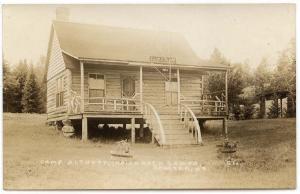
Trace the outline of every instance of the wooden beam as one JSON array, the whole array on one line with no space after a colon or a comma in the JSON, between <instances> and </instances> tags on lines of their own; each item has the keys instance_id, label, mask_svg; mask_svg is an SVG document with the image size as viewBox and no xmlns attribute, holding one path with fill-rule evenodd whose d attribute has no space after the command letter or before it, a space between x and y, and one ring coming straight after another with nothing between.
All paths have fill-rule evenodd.
<instances>
[{"instance_id":1,"label":"wooden beam","mask_svg":"<svg viewBox=\"0 0 300 194\"><path fill-rule=\"evenodd\" d=\"M180 113L180 106L181 100L180 102L181 98L180 83L180 75L179 68L177 68L177 90L178 94L177 98L178 102L177 101L178 105L178 113Z\"/></svg>"},{"instance_id":2,"label":"wooden beam","mask_svg":"<svg viewBox=\"0 0 300 194\"><path fill-rule=\"evenodd\" d=\"M135 118L132 118L131 121L131 141L133 145L135 142Z\"/></svg>"},{"instance_id":3,"label":"wooden beam","mask_svg":"<svg viewBox=\"0 0 300 194\"><path fill-rule=\"evenodd\" d=\"M140 78L139 82L140 90L140 100L141 106L140 104L141 108L141 112L143 113L143 69L141 65L140 67Z\"/></svg>"},{"instance_id":4,"label":"wooden beam","mask_svg":"<svg viewBox=\"0 0 300 194\"><path fill-rule=\"evenodd\" d=\"M104 113L97 112L91 113L93 112L89 113L85 112L83 115L83 116L91 118L122 118L126 119L124 118L131 119L132 117L139 118L143 118L143 115L141 114L128 114L124 113L116 114L114 112L110 112L106 114Z\"/></svg>"},{"instance_id":5,"label":"wooden beam","mask_svg":"<svg viewBox=\"0 0 300 194\"><path fill-rule=\"evenodd\" d=\"M166 67L166 64L157 64L149 62L132 61L114 60L96 59L86 58L80 57L77 59L91 64L98 64L100 63L112 65L119 66L121 65L125 67L134 66L156 67ZM229 68L228 67L218 66L220 67L206 66L193 65L181 64L173 64L173 65L176 69L177 67L182 69L191 70L189 69L196 70L200 70L219 71L225 71Z\"/></svg>"},{"instance_id":6,"label":"wooden beam","mask_svg":"<svg viewBox=\"0 0 300 194\"><path fill-rule=\"evenodd\" d=\"M201 97L204 93L204 75L201 75L201 88L202 86L201 91Z\"/></svg>"},{"instance_id":7,"label":"wooden beam","mask_svg":"<svg viewBox=\"0 0 300 194\"><path fill-rule=\"evenodd\" d=\"M280 96L280 115L282 119L283 115L282 110L283 112L282 103L282 98Z\"/></svg>"},{"instance_id":8,"label":"wooden beam","mask_svg":"<svg viewBox=\"0 0 300 194\"><path fill-rule=\"evenodd\" d=\"M226 109L226 115L228 116L229 115L228 104L228 71L226 71L225 76L225 95Z\"/></svg>"},{"instance_id":9,"label":"wooden beam","mask_svg":"<svg viewBox=\"0 0 300 194\"><path fill-rule=\"evenodd\" d=\"M228 106L228 69L225 74L225 94L226 110L226 116L224 120L224 126L225 138L228 138L228 127L227 122L229 113Z\"/></svg>"},{"instance_id":10,"label":"wooden beam","mask_svg":"<svg viewBox=\"0 0 300 194\"><path fill-rule=\"evenodd\" d=\"M81 86L80 84L81 88L81 96L80 94L81 98L81 113L85 112L84 111L84 66L82 61L80 61L80 66L81 80L80 78L81 82Z\"/></svg>"},{"instance_id":11,"label":"wooden beam","mask_svg":"<svg viewBox=\"0 0 300 194\"><path fill-rule=\"evenodd\" d=\"M144 124L143 119L140 124L139 137L142 138L144 137Z\"/></svg>"},{"instance_id":12,"label":"wooden beam","mask_svg":"<svg viewBox=\"0 0 300 194\"><path fill-rule=\"evenodd\" d=\"M279 111L278 113L279 109L278 96L275 92L274 97L274 102L276 109L276 118L280 117L279 116Z\"/></svg>"},{"instance_id":13,"label":"wooden beam","mask_svg":"<svg viewBox=\"0 0 300 194\"><path fill-rule=\"evenodd\" d=\"M227 118L224 118L223 121L223 134L226 139L228 136L228 123Z\"/></svg>"},{"instance_id":14,"label":"wooden beam","mask_svg":"<svg viewBox=\"0 0 300 194\"><path fill-rule=\"evenodd\" d=\"M82 120L82 141L87 141L88 139L88 128L87 117L83 117Z\"/></svg>"}]
</instances>

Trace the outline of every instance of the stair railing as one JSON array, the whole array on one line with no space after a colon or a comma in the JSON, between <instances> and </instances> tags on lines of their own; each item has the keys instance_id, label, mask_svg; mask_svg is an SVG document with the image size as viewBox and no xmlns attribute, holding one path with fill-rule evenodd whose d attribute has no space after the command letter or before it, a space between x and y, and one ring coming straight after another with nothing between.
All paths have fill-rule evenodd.
<instances>
[{"instance_id":1,"label":"stair railing","mask_svg":"<svg viewBox=\"0 0 300 194\"><path fill-rule=\"evenodd\" d=\"M154 137L155 137L156 132L158 132L159 136L159 138L156 137L157 140L160 145L164 145L166 142L165 134L164 129L162 125L161 120L155 108L149 103L144 102L143 105L143 110L144 118L145 118L147 123L149 124L149 128L152 132ZM157 129L158 131L156 131Z\"/></svg>"},{"instance_id":2,"label":"stair railing","mask_svg":"<svg viewBox=\"0 0 300 194\"><path fill-rule=\"evenodd\" d=\"M194 138L195 138L197 144L202 144L202 139L200 127L197 119L195 115L191 109L186 105L185 104L181 104L180 107L180 116L181 120L184 124L185 128L187 128L192 133Z\"/></svg>"}]
</instances>

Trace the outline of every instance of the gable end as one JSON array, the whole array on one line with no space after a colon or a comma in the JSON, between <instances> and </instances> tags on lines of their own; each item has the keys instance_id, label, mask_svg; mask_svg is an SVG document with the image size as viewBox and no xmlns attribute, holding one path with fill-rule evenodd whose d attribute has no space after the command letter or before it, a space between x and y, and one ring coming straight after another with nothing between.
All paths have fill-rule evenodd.
<instances>
[{"instance_id":1,"label":"gable end","mask_svg":"<svg viewBox=\"0 0 300 194\"><path fill-rule=\"evenodd\" d=\"M52 29L51 36L51 41L49 44L48 60L47 69L47 80L49 80L61 72L66 68L63 57L61 48L60 47L59 43L55 30Z\"/></svg>"}]
</instances>

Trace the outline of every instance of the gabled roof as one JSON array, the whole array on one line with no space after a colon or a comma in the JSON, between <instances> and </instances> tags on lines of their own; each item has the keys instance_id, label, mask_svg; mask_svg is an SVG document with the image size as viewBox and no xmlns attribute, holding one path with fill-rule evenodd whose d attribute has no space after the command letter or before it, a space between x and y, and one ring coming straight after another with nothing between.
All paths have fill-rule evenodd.
<instances>
[{"instance_id":1,"label":"gabled roof","mask_svg":"<svg viewBox=\"0 0 300 194\"><path fill-rule=\"evenodd\" d=\"M186 40L182 35L176 33L168 32L134 29L127 28L111 27L100 25L82 24L69 22L53 21L53 28L57 35L59 41L60 47L64 53L77 59L104 60L108 60L130 62L141 62L150 63L150 56L165 57L171 57L176 58L176 64L183 65L213 67L225 67L223 66L209 63L198 58Z\"/></svg>"}]
</instances>

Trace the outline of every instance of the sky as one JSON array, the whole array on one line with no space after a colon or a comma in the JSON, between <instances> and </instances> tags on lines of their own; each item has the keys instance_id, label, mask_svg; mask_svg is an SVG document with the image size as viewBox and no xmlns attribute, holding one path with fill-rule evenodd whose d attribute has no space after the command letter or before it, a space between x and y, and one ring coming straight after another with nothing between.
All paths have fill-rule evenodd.
<instances>
[{"instance_id":1,"label":"sky","mask_svg":"<svg viewBox=\"0 0 300 194\"><path fill-rule=\"evenodd\" d=\"M70 21L75 22L134 28L177 32L184 35L199 58L208 59L215 48L218 48L221 52L231 63L246 62L253 68L257 66L263 57L267 58L270 64L275 64L280 52L287 47L290 40L295 37L296 24L295 6L290 4L274 4L230 5L225 5L63 5L70 10ZM50 33L51 23L56 17L55 11L58 5L3 5L3 53L4 59L13 64L17 63L20 59L26 59L35 63L39 60L40 56L46 56Z\"/></svg>"}]
</instances>

